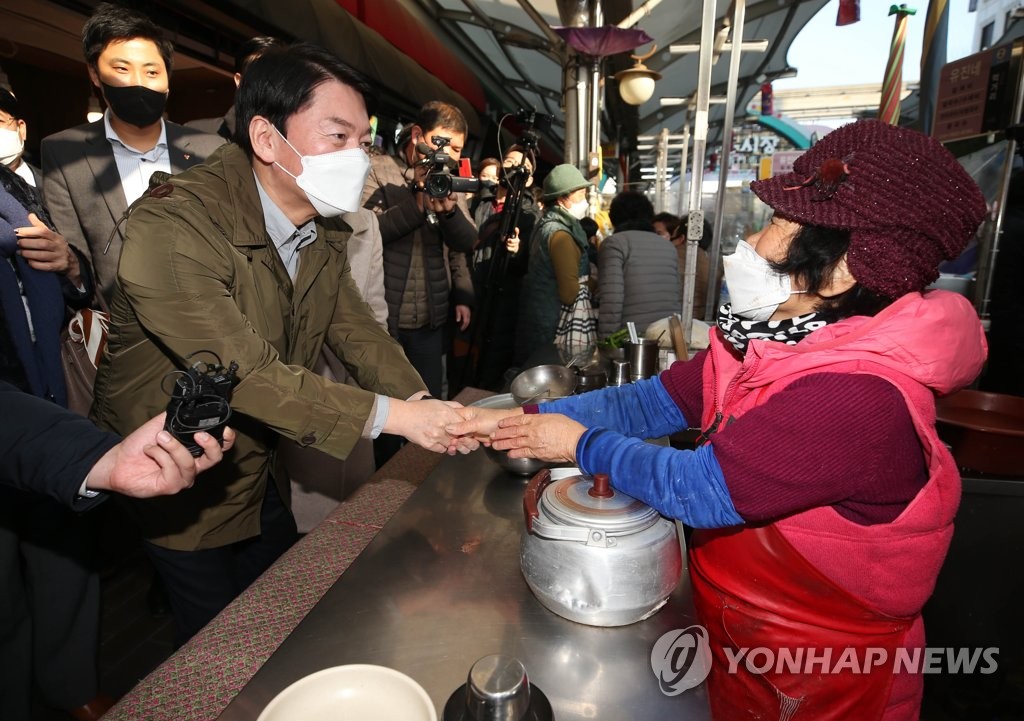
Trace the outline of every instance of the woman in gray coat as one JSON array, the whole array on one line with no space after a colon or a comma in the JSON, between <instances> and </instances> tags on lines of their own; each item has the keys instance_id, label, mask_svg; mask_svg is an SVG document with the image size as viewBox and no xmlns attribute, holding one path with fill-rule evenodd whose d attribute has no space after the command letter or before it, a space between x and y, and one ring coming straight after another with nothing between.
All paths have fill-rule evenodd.
<instances>
[{"instance_id":1,"label":"woman in gray coat","mask_svg":"<svg viewBox=\"0 0 1024 721\"><path fill-rule=\"evenodd\" d=\"M634 322L640 334L653 322L680 311L682 301L676 250L670 241L656 234L653 228L654 207L643 194L633 191L622 191L613 199L608 213L616 232L604 240L599 248L599 336L603 338L624 327L628 321Z\"/></svg>"}]
</instances>

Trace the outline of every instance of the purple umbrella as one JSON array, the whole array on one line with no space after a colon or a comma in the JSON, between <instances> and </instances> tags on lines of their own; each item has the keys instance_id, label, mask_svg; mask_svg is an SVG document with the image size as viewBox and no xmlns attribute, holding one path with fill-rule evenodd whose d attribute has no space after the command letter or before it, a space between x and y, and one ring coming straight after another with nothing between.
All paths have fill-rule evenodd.
<instances>
[{"instance_id":1,"label":"purple umbrella","mask_svg":"<svg viewBox=\"0 0 1024 721\"><path fill-rule=\"evenodd\" d=\"M568 45L581 54L593 57L603 57L624 52L653 41L647 33L638 29L624 29L614 26L606 25L598 28L586 27L557 27L553 30L566 41Z\"/></svg>"}]
</instances>

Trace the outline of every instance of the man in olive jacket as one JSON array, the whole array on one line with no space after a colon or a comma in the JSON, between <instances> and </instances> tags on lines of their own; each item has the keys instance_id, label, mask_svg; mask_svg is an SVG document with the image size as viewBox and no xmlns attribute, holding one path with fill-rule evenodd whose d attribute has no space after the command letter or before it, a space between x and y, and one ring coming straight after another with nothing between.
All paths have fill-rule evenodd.
<instances>
[{"instance_id":1,"label":"man in olive jacket","mask_svg":"<svg viewBox=\"0 0 1024 721\"><path fill-rule=\"evenodd\" d=\"M114 297L108 350L99 369L93 415L104 426L123 433L166 407L173 374L198 361L238 362L240 383L233 389L231 425L237 430L237 443L221 464L190 489L174 497L131 502L147 541L147 547L169 591L180 643L195 633L293 542L296 524L285 504L288 479L273 458L278 435L343 459L359 438L390 432L441 452L450 441L444 427L458 417L451 405L426 398L423 382L362 299L350 275L345 246L351 229L338 217L326 228L315 216L333 217L357 209L368 163L369 122L364 97L368 89L357 74L326 51L308 44L268 51L250 66L238 91L236 143L220 148L206 163L186 171L141 199L130 211ZM311 371L323 344L335 353L354 376L360 388L331 382Z\"/></svg>"}]
</instances>

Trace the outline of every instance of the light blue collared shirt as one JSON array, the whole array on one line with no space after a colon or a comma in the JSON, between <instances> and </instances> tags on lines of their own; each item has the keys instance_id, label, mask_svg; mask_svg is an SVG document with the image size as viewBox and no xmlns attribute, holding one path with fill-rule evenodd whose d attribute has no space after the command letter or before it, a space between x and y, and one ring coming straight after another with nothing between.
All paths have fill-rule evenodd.
<instances>
[{"instance_id":1,"label":"light blue collared shirt","mask_svg":"<svg viewBox=\"0 0 1024 721\"><path fill-rule=\"evenodd\" d=\"M311 220L297 228L269 196L254 174L264 216L266 230L278 253L292 281L296 279L299 261L298 251L316 241L317 233L315 223Z\"/></svg>"},{"instance_id":2,"label":"light blue collared shirt","mask_svg":"<svg viewBox=\"0 0 1024 721\"><path fill-rule=\"evenodd\" d=\"M111 146L126 202L129 206L145 193L148 188L150 177L156 171L171 173L171 168L166 133L166 125L161 118L161 131L157 143L151 150L143 152L124 143L110 124L110 111L108 107L103 116L106 138Z\"/></svg>"},{"instance_id":3,"label":"light blue collared shirt","mask_svg":"<svg viewBox=\"0 0 1024 721\"><path fill-rule=\"evenodd\" d=\"M263 212L266 230L278 253L292 281L296 278L299 261L298 251L316 240L317 234L314 220L309 221L297 229L283 212L273 201L267 193L254 173L256 183ZM368 433L370 438L378 438L389 415L389 397L375 393L376 401L371 412L373 420Z\"/></svg>"}]
</instances>

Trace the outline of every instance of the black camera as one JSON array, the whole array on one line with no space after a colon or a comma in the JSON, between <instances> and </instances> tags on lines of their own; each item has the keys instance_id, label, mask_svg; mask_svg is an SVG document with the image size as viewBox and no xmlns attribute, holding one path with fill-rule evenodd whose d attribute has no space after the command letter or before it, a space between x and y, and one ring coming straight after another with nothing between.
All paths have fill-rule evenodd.
<instances>
[{"instance_id":1,"label":"black camera","mask_svg":"<svg viewBox=\"0 0 1024 721\"><path fill-rule=\"evenodd\" d=\"M204 451L193 439L196 432L207 432L219 441L223 440L224 427L231 414L230 402L232 391L238 380L237 376L238 364L232 361L227 368L223 367L218 358L215 364L197 362L186 371L175 372L176 376L168 404L164 428L182 443L195 458L203 455Z\"/></svg>"},{"instance_id":2,"label":"black camera","mask_svg":"<svg viewBox=\"0 0 1024 721\"><path fill-rule=\"evenodd\" d=\"M432 198L445 198L454 193L476 193L495 184L488 181L483 181L478 178L466 178L455 175L451 171L458 168L458 164L445 150L451 141L449 137L435 135L430 138L436 149L426 153L426 158L421 162L432 167L425 181L424 189ZM420 145L421 153L426 146Z\"/></svg>"},{"instance_id":3,"label":"black camera","mask_svg":"<svg viewBox=\"0 0 1024 721\"><path fill-rule=\"evenodd\" d=\"M515 116L517 121L526 128L526 132L533 132L542 133L550 130L554 118L550 115L537 112L531 109L520 109Z\"/></svg>"}]
</instances>

